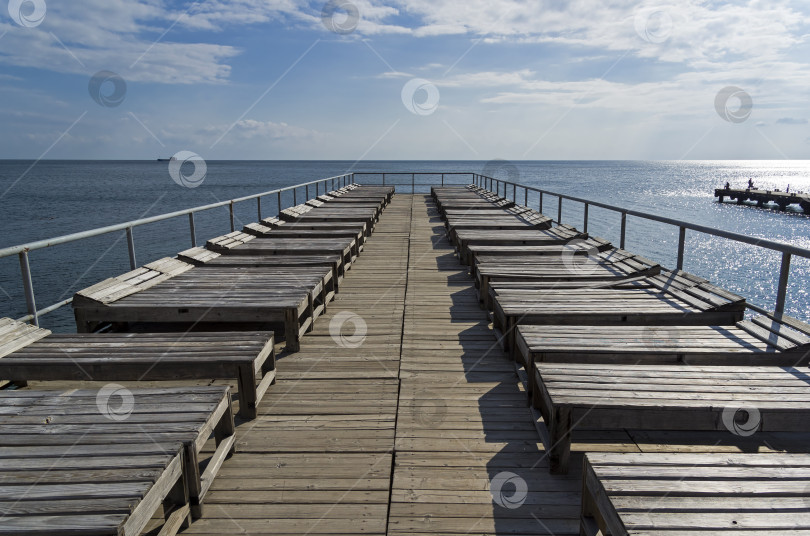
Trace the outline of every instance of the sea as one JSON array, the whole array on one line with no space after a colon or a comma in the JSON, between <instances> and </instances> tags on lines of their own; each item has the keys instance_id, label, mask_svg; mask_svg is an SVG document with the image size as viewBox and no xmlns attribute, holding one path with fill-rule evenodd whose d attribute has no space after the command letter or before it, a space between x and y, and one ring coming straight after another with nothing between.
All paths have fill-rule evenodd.
<instances>
[{"instance_id":1,"label":"sea","mask_svg":"<svg viewBox=\"0 0 810 536\"><path fill-rule=\"evenodd\" d=\"M449 173L480 173L542 189L774 241L810 249L810 219L796 206L787 211L717 202L712 191L726 183L743 188L751 179L757 188L810 192L810 161L252 161L208 161L203 179L195 180L193 189L174 182L167 161L43 161L1 160L0 165L0 248L212 203L351 172L358 172L357 183L380 183L381 173L403 193L411 193L411 172L447 173L446 182L469 183L471 178ZM103 279L130 270L125 232L119 232L30 252L30 262L37 307L41 309ZM694 232L687 232L685 269L747 298L751 303L774 310L781 253ZM190 248L189 224L186 216L135 228L134 241L138 265ZM628 216L626 249L674 268L678 241L677 228ZM17 255L0 259L0 317L17 318L27 314ZM810 322L810 260L793 257L785 312ZM230 231L228 208L217 208L196 215L197 244ZM620 215L594 206L589 210L589 233L619 243ZM41 318L42 325L59 333L76 330L69 305ZM255 200L236 204L236 229L258 219ZM582 228L582 204L564 201L561 221ZM415 192L426 192L441 176L415 176ZM545 194L542 210L557 218L557 198ZM276 214L278 209L275 195L262 201L264 217ZM539 195L531 193L528 205L539 209ZM281 200L286 207L293 203L290 191ZM518 200L522 202L525 194L518 188ZM302 201L304 190L298 190L298 201ZM184 176L195 170L182 169Z\"/></svg>"}]
</instances>

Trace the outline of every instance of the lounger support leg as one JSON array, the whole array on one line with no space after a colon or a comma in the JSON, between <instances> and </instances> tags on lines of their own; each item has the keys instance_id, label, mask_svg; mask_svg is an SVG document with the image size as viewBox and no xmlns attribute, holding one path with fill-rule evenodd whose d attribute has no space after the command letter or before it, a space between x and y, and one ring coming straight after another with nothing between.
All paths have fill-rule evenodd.
<instances>
[{"instance_id":1,"label":"lounger support leg","mask_svg":"<svg viewBox=\"0 0 810 536\"><path fill-rule=\"evenodd\" d=\"M214 427L214 436L216 445L218 446L225 440L234 435L235 431L235 426L232 406L228 404L221 418ZM231 448L231 453L234 451Z\"/></svg>"},{"instance_id":2,"label":"lounger support leg","mask_svg":"<svg viewBox=\"0 0 810 536\"><path fill-rule=\"evenodd\" d=\"M297 352L300 350L299 323L297 308L288 308L285 313L285 349L289 352Z\"/></svg>"},{"instance_id":3,"label":"lounger support leg","mask_svg":"<svg viewBox=\"0 0 810 536\"><path fill-rule=\"evenodd\" d=\"M597 521L598 517L598 509L588 487L587 479L583 476L582 489L582 496L580 526L580 536L595 536L601 534ZM586 467L583 471L583 475L587 475L587 463L583 462Z\"/></svg>"},{"instance_id":4,"label":"lounger support leg","mask_svg":"<svg viewBox=\"0 0 810 536\"><path fill-rule=\"evenodd\" d=\"M315 298L311 291L308 295L307 318L311 320L305 332L307 333L311 332L314 328L314 323L316 319L315 302ZM323 299L324 293L323 285L321 285L321 299ZM324 309L325 312L325 306Z\"/></svg>"},{"instance_id":5,"label":"lounger support leg","mask_svg":"<svg viewBox=\"0 0 810 536\"><path fill-rule=\"evenodd\" d=\"M174 534L181 529L187 529L191 523L191 518L189 504L189 491L187 481L184 475L181 474L173 488L168 493L163 501L164 518L165 520L164 528L160 533ZM184 454L181 454L181 459L184 459Z\"/></svg>"},{"instance_id":6,"label":"lounger support leg","mask_svg":"<svg viewBox=\"0 0 810 536\"><path fill-rule=\"evenodd\" d=\"M91 333L92 329L92 324L86 320L86 315L84 311L80 309L74 309L74 317L75 317L77 333Z\"/></svg>"},{"instance_id":7,"label":"lounger support leg","mask_svg":"<svg viewBox=\"0 0 810 536\"><path fill-rule=\"evenodd\" d=\"M201 517L203 513L201 501L202 490L198 458L194 442L184 444L184 456L185 460L184 467L185 478L188 486L189 494L189 502L191 509L191 514L193 519L197 519Z\"/></svg>"},{"instance_id":8,"label":"lounger support leg","mask_svg":"<svg viewBox=\"0 0 810 536\"><path fill-rule=\"evenodd\" d=\"M256 374L252 363L238 365L239 414L239 416L247 420L255 419L257 415L257 399Z\"/></svg>"},{"instance_id":9,"label":"lounger support leg","mask_svg":"<svg viewBox=\"0 0 810 536\"><path fill-rule=\"evenodd\" d=\"M567 474L570 456L571 438L571 410L570 406L564 405L557 405L553 410L553 415L550 425L550 437L551 445L548 453L551 473L556 474Z\"/></svg>"},{"instance_id":10,"label":"lounger support leg","mask_svg":"<svg viewBox=\"0 0 810 536\"><path fill-rule=\"evenodd\" d=\"M217 448L209 460L204 472L200 477L199 493L196 497L192 494L191 500L192 514L197 519L197 513L202 516L202 502L219 470L224 462L235 451L234 420L232 406L229 399L224 407L221 416L214 426L214 436ZM196 469L199 475L199 463Z\"/></svg>"}]
</instances>

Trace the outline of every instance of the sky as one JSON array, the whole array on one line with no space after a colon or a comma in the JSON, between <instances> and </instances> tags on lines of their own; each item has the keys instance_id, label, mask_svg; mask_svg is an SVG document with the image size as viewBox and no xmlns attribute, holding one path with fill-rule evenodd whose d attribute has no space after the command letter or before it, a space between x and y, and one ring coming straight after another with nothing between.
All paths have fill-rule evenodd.
<instances>
[{"instance_id":1,"label":"sky","mask_svg":"<svg viewBox=\"0 0 810 536\"><path fill-rule=\"evenodd\" d=\"M810 18L810 2L785 0L760 1L498 0L203 0L196 2L162 0L0 0L0 158L153 159L187 151L206 159L474 160L635 159L810 159Z\"/></svg>"}]
</instances>

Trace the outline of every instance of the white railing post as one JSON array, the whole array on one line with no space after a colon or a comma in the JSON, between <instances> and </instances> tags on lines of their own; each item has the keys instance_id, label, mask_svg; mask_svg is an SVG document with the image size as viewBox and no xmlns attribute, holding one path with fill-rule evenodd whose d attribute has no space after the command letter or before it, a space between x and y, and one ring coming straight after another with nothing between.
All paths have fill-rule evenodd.
<instances>
[{"instance_id":1,"label":"white railing post","mask_svg":"<svg viewBox=\"0 0 810 536\"><path fill-rule=\"evenodd\" d=\"M19 258L23 285L26 301L28 314L32 317L32 321L35 326L39 327L39 322L35 300L29 262L28 251L19 252Z\"/></svg>"}]
</instances>

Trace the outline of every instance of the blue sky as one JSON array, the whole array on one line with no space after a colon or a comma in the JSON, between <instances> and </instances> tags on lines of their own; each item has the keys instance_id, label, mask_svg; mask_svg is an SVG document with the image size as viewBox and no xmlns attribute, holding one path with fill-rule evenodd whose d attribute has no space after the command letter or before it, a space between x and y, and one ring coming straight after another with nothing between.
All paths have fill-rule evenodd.
<instances>
[{"instance_id":1,"label":"blue sky","mask_svg":"<svg viewBox=\"0 0 810 536\"><path fill-rule=\"evenodd\" d=\"M186 150L212 159L802 159L810 157L810 47L808 43L810 5L804 1L720 1L472 0L334 0L328 4L303 0L213 0L194 2L153 0L1 0L0 31L0 158L155 158ZM101 71L101 94L90 98L91 79ZM120 103L103 105L118 83Z\"/></svg>"}]
</instances>

